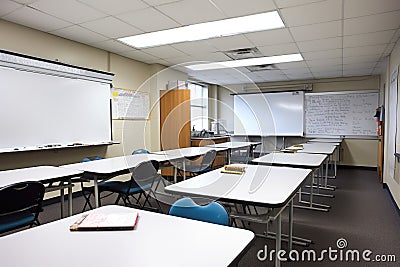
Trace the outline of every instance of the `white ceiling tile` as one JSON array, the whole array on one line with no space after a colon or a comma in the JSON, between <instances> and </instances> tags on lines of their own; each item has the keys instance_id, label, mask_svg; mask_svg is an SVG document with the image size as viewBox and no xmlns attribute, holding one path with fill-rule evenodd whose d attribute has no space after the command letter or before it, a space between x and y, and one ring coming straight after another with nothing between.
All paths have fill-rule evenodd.
<instances>
[{"instance_id":1,"label":"white ceiling tile","mask_svg":"<svg viewBox=\"0 0 400 267\"><path fill-rule=\"evenodd\" d=\"M116 17L140 29L145 32L150 32L168 29L177 27L181 26L177 22L166 16L157 10L151 7L151 8L142 9L137 11L128 12L123 14L117 15Z\"/></svg>"},{"instance_id":2,"label":"white ceiling tile","mask_svg":"<svg viewBox=\"0 0 400 267\"><path fill-rule=\"evenodd\" d=\"M245 35L235 35L233 36L232 36L217 38L208 39L207 42L212 46L216 48L220 51L224 51L236 49L252 47L253 45L248 39L243 36Z\"/></svg>"},{"instance_id":3,"label":"white ceiling tile","mask_svg":"<svg viewBox=\"0 0 400 267\"><path fill-rule=\"evenodd\" d=\"M358 47L344 48L343 51L343 57L360 56L375 55L379 55L383 53L386 47L386 43L382 45L364 46Z\"/></svg>"},{"instance_id":4,"label":"white ceiling tile","mask_svg":"<svg viewBox=\"0 0 400 267\"><path fill-rule=\"evenodd\" d=\"M3 17L5 19L12 22L19 24L24 25L28 27L37 29L46 32L52 31L73 25L70 23L65 21L46 14L36 10L25 6Z\"/></svg>"},{"instance_id":5,"label":"white ceiling tile","mask_svg":"<svg viewBox=\"0 0 400 267\"><path fill-rule=\"evenodd\" d=\"M184 42L170 45L173 47L185 53L190 55L193 54L197 54L210 53L218 51L218 49L210 45L207 40L201 40L203 41L189 42Z\"/></svg>"},{"instance_id":6,"label":"white ceiling tile","mask_svg":"<svg viewBox=\"0 0 400 267\"><path fill-rule=\"evenodd\" d=\"M173 65L181 65L183 66L188 65L202 63L193 59L191 56L189 56L185 55L187 56L176 57L172 57L167 59L168 62Z\"/></svg>"},{"instance_id":7,"label":"white ceiling tile","mask_svg":"<svg viewBox=\"0 0 400 267\"><path fill-rule=\"evenodd\" d=\"M370 45L383 44L389 43L393 36L395 32L395 30L391 30L387 31L381 31L372 33L355 35L345 36L343 38L343 47L354 47Z\"/></svg>"},{"instance_id":8,"label":"white ceiling tile","mask_svg":"<svg viewBox=\"0 0 400 267\"><path fill-rule=\"evenodd\" d=\"M350 35L357 34L374 32L395 29L399 28L400 24L400 10L396 11L367 16L348 19L344 19L344 35Z\"/></svg>"},{"instance_id":9,"label":"white ceiling tile","mask_svg":"<svg viewBox=\"0 0 400 267\"><path fill-rule=\"evenodd\" d=\"M338 37L342 36L342 25L341 21L333 21L331 22L321 23L317 24L295 27L291 27L290 30L296 42L303 41L328 38L334 37Z\"/></svg>"},{"instance_id":10,"label":"white ceiling tile","mask_svg":"<svg viewBox=\"0 0 400 267\"><path fill-rule=\"evenodd\" d=\"M264 56L268 56L281 55L288 54L299 53L299 51L295 43L289 43L285 44L275 45L270 46L266 46L258 47L258 48L263 55Z\"/></svg>"},{"instance_id":11,"label":"white ceiling tile","mask_svg":"<svg viewBox=\"0 0 400 267\"><path fill-rule=\"evenodd\" d=\"M91 45L104 50L116 53L124 51L132 50L132 47L129 46L117 41L113 40L107 40L101 42L91 43Z\"/></svg>"},{"instance_id":12,"label":"white ceiling tile","mask_svg":"<svg viewBox=\"0 0 400 267\"><path fill-rule=\"evenodd\" d=\"M344 18L358 17L368 15L379 13L387 12L400 9L400 1L396 0L354 0L348 1L344 1Z\"/></svg>"},{"instance_id":13,"label":"white ceiling tile","mask_svg":"<svg viewBox=\"0 0 400 267\"><path fill-rule=\"evenodd\" d=\"M338 49L342 48L342 37L333 37L335 38L330 38L315 40L309 41L297 42L297 44L300 50L300 52L310 52L314 51L327 50Z\"/></svg>"},{"instance_id":14,"label":"white ceiling tile","mask_svg":"<svg viewBox=\"0 0 400 267\"><path fill-rule=\"evenodd\" d=\"M130 11L142 9L146 8L149 6L147 4L140 0L111 0L113 1L107 0L78 0L78 1L86 4L106 14L110 15L114 15Z\"/></svg>"},{"instance_id":15,"label":"white ceiling tile","mask_svg":"<svg viewBox=\"0 0 400 267\"><path fill-rule=\"evenodd\" d=\"M231 60L231 58L220 52L212 52L214 53L210 53L196 54L198 53L191 54L192 59L197 61L210 62L214 62Z\"/></svg>"},{"instance_id":16,"label":"white ceiling tile","mask_svg":"<svg viewBox=\"0 0 400 267\"><path fill-rule=\"evenodd\" d=\"M244 5L237 4L232 2L232 0L213 0L213 1L219 9L229 17L235 17L242 16L270 11L275 10L276 6L272 0L246 0L246 4Z\"/></svg>"},{"instance_id":17,"label":"white ceiling tile","mask_svg":"<svg viewBox=\"0 0 400 267\"><path fill-rule=\"evenodd\" d=\"M52 34L56 35L72 40L87 44L98 42L102 41L107 40L107 37L101 35L93 32L89 30L77 25L75 25L68 27L50 32Z\"/></svg>"},{"instance_id":18,"label":"white ceiling tile","mask_svg":"<svg viewBox=\"0 0 400 267\"><path fill-rule=\"evenodd\" d=\"M12 1L6 0L2 1L0 1L0 17L5 15L18 9L19 8L23 7L23 5L16 3Z\"/></svg>"},{"instance_id":19,"label":"white ceiling tile","mask_svg":"<svg viewBox=\"0 0 400 267\"><path fill-rule=\"evenodd\" d=\"M138 34L143 32L136 28L131 25L124 22L113 17L110 16L89 22L82 23L81 26L86 28L94 32L101 34L110 38L118 38Z\"/></svg>"},{"instance_id":20,"label":"white ceiling tile","mask_svg":"<svg viewBox=\"0 0 400 267\"><path fill-rule=\"evenodd\" d=\"M273 45L277 44L288 43L294 42L294 41L288 29L284 28L285 29L276 29L274 30L257 32L244 34L254 45L259 46Z\"/></svg>"},{"instance_id":21,"label":"white ceiling tile","mask_svg":"<svg viewBox=\"0 0 400 267\"><path fill-rule=\"evenodd\" d=\"M364 63L375 62L379 61L380 57L380 55L363 55L365 56L360 56L344 57L343 60L343 64L355 64Z\"/></svg>"},{"instance_id":22,"label":"white ceiling tile","mask_svg":"<svg viewBox=\"0 0 400 267\"><path fill-rule=\"evenodd\" d=\"M12 0L15 2L22 4L28 4L39 1L37 0Z\"/></svg>"},{"instance_id":23,"label":"white ceiling tile","mask_svg":"<svg viewBox=\"0 0 400 267\"><path fill-rule=\"evenodd\" d=\"M168 4L162 5L156 8L179 23L183 25L187 25L199 23L209 21L220 20L226 17L213 5L209 1L189 0L182 0L184 1L179 1Z\"/></svg>"},{"instance_id":24,"label":"white ceiling tile","mask_svg":"<svg viewBox=\"0 0 400 267\"><path fill-rule=\"evenodd\" d=\"M132 51L127 51L119 52L118 54L126 57L134 59L138 61L145 62L151 60L153 61L154 60L159 58L152 55L150 55L139 50L130 50Z\"/></svg>"},{"instance_id":25,"label":"white ceiling tile","mask_svg":"<svg viewBox=\"0 0 400 267\"><path fill-rule=\"evenodd\" d=\"M279 8L283 8L287 7L298 6L304 5L317 2L326 1L324 0L275 0L275 2Z\"/></svg>"},{"instance_id":26,"label":"white ceiling tile","mask_svg":"<svg viewBox=\"0 0 400 267\"><path fill-rule=\"evenodd\" d=\"M332 21L336 20L340 20L342 16L342 6L341 4L342 0L326 0L328 1L318 2L306 5L286 8L281 9L280 13L281 12L285 25L290 27L294 26L298 26L311 24Z\"/></svg>"},{"instance_id":27,"label":"white ceiling tile","mask_svg":"<svg viewBox=\"0 0 400 267\"><path fill-rule=\"evenodd\" d=\"M312 72L313 76L317 79L328 78L333 78L342 77L342 71L325 71L321 72Z\"/></svg>"},{"instance_id":28,"label":"white ceiling tile","mask_svg":"<svg viewBox=\"0 0 400 267\"><path fill-rule=\"evenodd\" d=\"M98 19L107 15L95 9L74 0L65 1L57 0L58 1L50 0L40 0L29 5L37 9L48 14L73 23L81 23L87 21Z\"/></svg>"},{"instance_id":29,"label":"white ceiling tile","mask_svg":"<svg viewBox=\"0 0 400 267\"><path fill-rule=\"evenodd\" d=\"M154 6L170 3L178 1L176 0L145 0L143 1L152 6Z\"/></svg>"},{"instance_id":30,"label":"white ceiling tile","mask_svg":"<svg viewBox=\"0 0 400 267\"><path fill-rule=\"evenodd\" d=\"M310 60L306 61L308 66L311 67L327 66L334 65L338 65L342 64L342 59L341 57L339 58L334 58L324 59L320 59Z\"/></svg>"},{"instance_id":31,"label":"white ceiling tile","mask_svg":"<svg viewBox=\"0 0 400 267\"><path fill-rule=\"evenodd\" d=\"M286 69L290 70L299 69L304 69L308 68L308 67L305 61L300 61L298 62L279 63L274 65L278 66L278 67L283 70Z\"/></svg>"},{"instance_id":32,"label":"white ceiling tile","mask_svg":"<svg viewBox=\"0 0 400 267\"><path fill-rule=\"evenodd\" d=\"M314 67L310 67L311 72L314 73L329 72L342 71L342 66L341 64L339 65L329 65Z\"/></svg>"},{"instance_id":33,"label":"white ceiling tile","mask_svg":"<svg viewBox=\"0 0 400 267\"><path fill-rule=\"evenodd\" d=\"M186 56L186 54L168 45L163 45L165 46L151 47L153 48L142 49L141 51L159 58L164 59L173 58L177 57Z\"/></svg>"},{"instance_id":34,"label":"white ceiling tile","mask_svg":"<svg viewBox=\"0 0 400 267\"><path fill-rule=\"evenodd\" d=\"M318 51L308 52L302 53L304 59L307 60L330 59L328 58L341 58L342 56L342 50L340 49L335 49L333 50L328 50Z\"/></svg>"},{"instance_id":35,"label":"white ceiling tile","mask_svg":"<svg viewBox=\"0 0 400 267\"><path fill-rule=\"evenodd\" d=\"M307 74L311 75L311 73L309 69L307 68L303 68L299 69L282 69L282 72L287 75L298 75Z\"/></svg>"}]
</instances>

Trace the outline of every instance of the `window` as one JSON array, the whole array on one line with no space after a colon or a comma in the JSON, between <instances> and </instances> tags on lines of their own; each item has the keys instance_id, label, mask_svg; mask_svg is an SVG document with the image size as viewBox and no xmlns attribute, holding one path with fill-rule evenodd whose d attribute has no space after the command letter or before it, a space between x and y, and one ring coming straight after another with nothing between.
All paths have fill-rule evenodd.
<instances>
[{"instance_id":1,"label":"window","mask_svg":"<svg viewBox=\"0 0 400 267\"><path fill-rule=\"evenodd\" d=\"M194 130L200 131L204 129L209 130L208 121L208 87L203 85L198 84L189 82L188 85L191 95L191 129L196 129Z\"/></svg>"}]
</instances>

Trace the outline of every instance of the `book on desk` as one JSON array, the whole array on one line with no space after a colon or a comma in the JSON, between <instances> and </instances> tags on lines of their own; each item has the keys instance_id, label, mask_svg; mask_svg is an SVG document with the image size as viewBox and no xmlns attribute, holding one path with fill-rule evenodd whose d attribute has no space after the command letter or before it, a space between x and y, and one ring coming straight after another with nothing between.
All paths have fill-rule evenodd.
<instances>
[{"instance_id":1,"label":"book on desk","mask_svg":"<svg viewBox=\"0 0 400 267\"><path fill-rule=\"evenodd\" d=\"M82 215L82 217L69 227L71 231L98 231L127 230L133 230L137 222L138 218L138 212L133 212L129 213L115 214L111 214L91 213Z\"/></svg>"}]
</instances>

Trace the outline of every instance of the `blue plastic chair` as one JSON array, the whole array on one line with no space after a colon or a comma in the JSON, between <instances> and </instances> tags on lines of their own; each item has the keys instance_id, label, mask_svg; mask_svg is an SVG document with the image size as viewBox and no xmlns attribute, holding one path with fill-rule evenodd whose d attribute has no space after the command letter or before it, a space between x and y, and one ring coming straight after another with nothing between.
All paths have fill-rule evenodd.
<instances>
[{"instance_id":1,"label":"blue plastic chair","mask_svg":"<svg viewBox=\"0 0 400 267\"><path fill-rule=\"evenodd\" d=\"M194 202L191 198L183 198L176 201L171 207L168 214L175 216L197 220L217 224L229 226L229 217L227 212L224 207L220 204L216 202L212 202L204 206L199 205Z\"/></svg>"},{"instance_id":2,"label":"blue plastic chair","mask_svg":"<svg viewBox=\"0 0 400 267\"><path fill-rule=\"evenodd\" d=\"M132 155L139 154L150 154L150 151L149 151L145 149L136 149L138 150L134 150L132 153Z\"/></svg>"},{"instance_id":3,"label":"blue plastic chair","mask_svg":"<svg viewBox=\"0 0 400 267\"><path fill-rule=\"evenodd\" d=\"M45 190L44 185L38 182L20 182L0 188L0 233L4 233L13 230L27 226L39 225L38 216L42 209L42 203Z\"/></svg>"}]
</instances>

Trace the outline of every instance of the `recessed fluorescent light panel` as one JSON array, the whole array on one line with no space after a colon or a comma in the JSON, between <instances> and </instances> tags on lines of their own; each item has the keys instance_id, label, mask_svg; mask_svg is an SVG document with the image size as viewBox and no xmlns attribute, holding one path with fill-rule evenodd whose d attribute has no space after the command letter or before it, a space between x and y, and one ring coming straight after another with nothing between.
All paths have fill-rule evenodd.
<instances>
[{"instance_id":1,"label":"recessed fluorescent light panel","mask_svg":"<svg viewBox=\"0 0 400 267\"><path fill-rule=\"evenodd\" d=\"M265 57L253 58L237 60L218 62L199 64L189 65L185 67L196 71L205 70L220 69L227 68L231 68L244 67L261 65L268 64L273 64L290 62L301 61L303 60L301 54L288 54L284 55Z\"/></svg>"},{"instance_id":2,"label":"recessed fluorescent light panel","mask_svg":"<svg viewBox=\"0 0 400 267\"><path fill-rule=\"evenodd\" d=\"M284 24L277 11L262 13L258 14L234 18L197 24L159 31L127 37L117 39L126 44L137 48L141 48L164 45L169 44L190 41L195 41L218 37L228 36L245 33L281 28L285 27Z\"/></svg>"}]
</instances>

